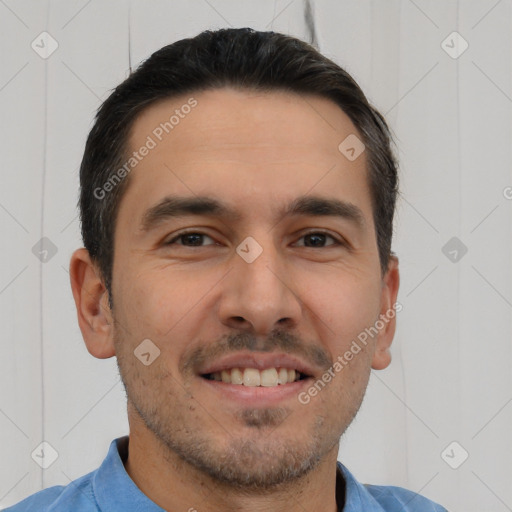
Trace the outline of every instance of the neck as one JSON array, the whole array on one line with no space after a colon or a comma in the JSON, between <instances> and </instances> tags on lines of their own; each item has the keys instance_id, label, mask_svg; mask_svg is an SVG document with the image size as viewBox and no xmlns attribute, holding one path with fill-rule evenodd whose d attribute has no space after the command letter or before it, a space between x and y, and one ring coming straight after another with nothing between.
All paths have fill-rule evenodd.
<instances>
[{"instance_id":1,"label":"neck","mask_svg":"<svg viewBox=\"0 0 512 512\"><path fill-rule=\"evenodd\" d=\"M160 507L167 511L176 511L201 512L205 510L212 512L229 512L239 510L244 510L272 512L337 511L336 496L336 465L338 445L334 446L331 450L310 473L298 480L284 484L272 489L256 490L239 489L213 479L172 452L144 426L130 422L129 454L125 466L126 471L141 491Z\"/></svg>"}]
</instances>

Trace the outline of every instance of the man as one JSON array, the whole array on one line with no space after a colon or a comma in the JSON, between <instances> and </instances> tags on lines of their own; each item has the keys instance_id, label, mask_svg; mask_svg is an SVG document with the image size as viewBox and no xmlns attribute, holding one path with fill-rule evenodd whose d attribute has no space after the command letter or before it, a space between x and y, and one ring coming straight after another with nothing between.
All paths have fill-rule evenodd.
<instances>
[{"instance_id":1,"label":"man","mask_svg":"<svg viewBox=\"0 0 512 512\"><path fill-rule=\"evenodd\" d=\"M69 511L224 511L228 510L309 511L444 511L442 507L414 493L396 487L364 486L337 460L339 441L361 405L371 370L388 367L395 328L399 274L397 257L390 251L397 186L397 170L387 125L346 71L303 42L281 34L241 29L206 31L158 50L112 93L100 109L88 139L80 172L82 233L85 247L74 252L70 265L71 284L83 336L90 354L101 359L116 356L128 399L129 435L113 441L101 468L65 486L41 491L8 510Z\"/></svg>"}]
</instances>

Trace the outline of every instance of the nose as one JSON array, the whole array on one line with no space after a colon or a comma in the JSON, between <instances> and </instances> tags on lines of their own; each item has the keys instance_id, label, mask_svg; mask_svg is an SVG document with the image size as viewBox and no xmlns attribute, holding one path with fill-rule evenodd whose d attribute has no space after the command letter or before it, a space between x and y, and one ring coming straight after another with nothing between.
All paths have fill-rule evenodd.
<instances>
[{"instance_id":1,"label":"nose","mask_svg":"<svg viewBox=\"0 0 512 512\"><path fill-rule=\"evenodd\" d=\"M292 329L297 327L302 310L301 302L291 278L291 270L282 259L275 247L270 243L263 245L263 251L255 260L249 263L236 252L233 257L233 266L224 283L223 292L220 298L218 313L223 324L231 328L248 331L257 335L267 336L275 327Z\"/></svg>"}]
</instances>

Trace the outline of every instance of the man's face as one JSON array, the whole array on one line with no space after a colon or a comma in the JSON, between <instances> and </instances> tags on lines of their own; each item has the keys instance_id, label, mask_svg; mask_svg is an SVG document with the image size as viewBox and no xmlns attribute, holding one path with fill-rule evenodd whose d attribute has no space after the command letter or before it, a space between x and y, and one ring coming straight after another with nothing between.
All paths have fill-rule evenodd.
<instances>
[{"instance_id":1,"label":"man's face","mask_svg":"<svg viewBox=\"0 0 512 512\"><path fill-rule=\"evenodd\" d=\"M131 172L129 186L121 202L116 224L113 287L116 355L134 417L129 419L147 427L165 446L198 469L232 485L266 487L305 474L327 455L336 457L338 441L360 407L372 367L385 367L374 338L306 405L298 399L350 348L351 342L382 314L382 281L367 178L365 153L352 162L339 151L337 145L356 130L349 119L336 105L325 99L280 93L260 93L222 89L163 101L145 110L134 124L130 141L131 152L147 144L149 135L156 144ZM200 208L178 215L161 215L167 208L154 209L162 200L176 198L210 198L230 210L230 214ZM351 204L339 214L323 215L306 206L295 213L284 214L293 202L310 197ZM168 134L156 130L192 96L198 103ZM146 366L134 354L134 350L148 338L161 354ZM294 369L306 377L292 383L293 374ZM214 380L223 369L226 382ZM267 385L254 386L260 378Z\"/></svg>"}]
</instances>

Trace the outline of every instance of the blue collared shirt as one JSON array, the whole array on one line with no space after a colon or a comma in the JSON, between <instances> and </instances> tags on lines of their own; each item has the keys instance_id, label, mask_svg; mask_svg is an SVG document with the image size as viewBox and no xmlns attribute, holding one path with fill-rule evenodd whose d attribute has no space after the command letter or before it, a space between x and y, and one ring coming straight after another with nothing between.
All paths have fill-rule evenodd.
<instances>
[{"instance_id":1,"label":"blue collared shirt","mask_svg":"<svg viewBox=\"0 0 512 512\"><path fill-rule=\"evenodd\" d=\"M112 441L107 455L100 467L96 470L75 480L66 486L55 486L36 493L17 504L4 510L4 512L156 512L165 512L142 492L131 479L125 470L123 460L126 460L129 436L125 436ZM360 484L344 465L337 462L337 484L336 493L339 512L447 512L445 508L413 492L398 487L367 485ZM345 498L344 506L339 504L344 494Z\"/></svg>"}]
</instances>

